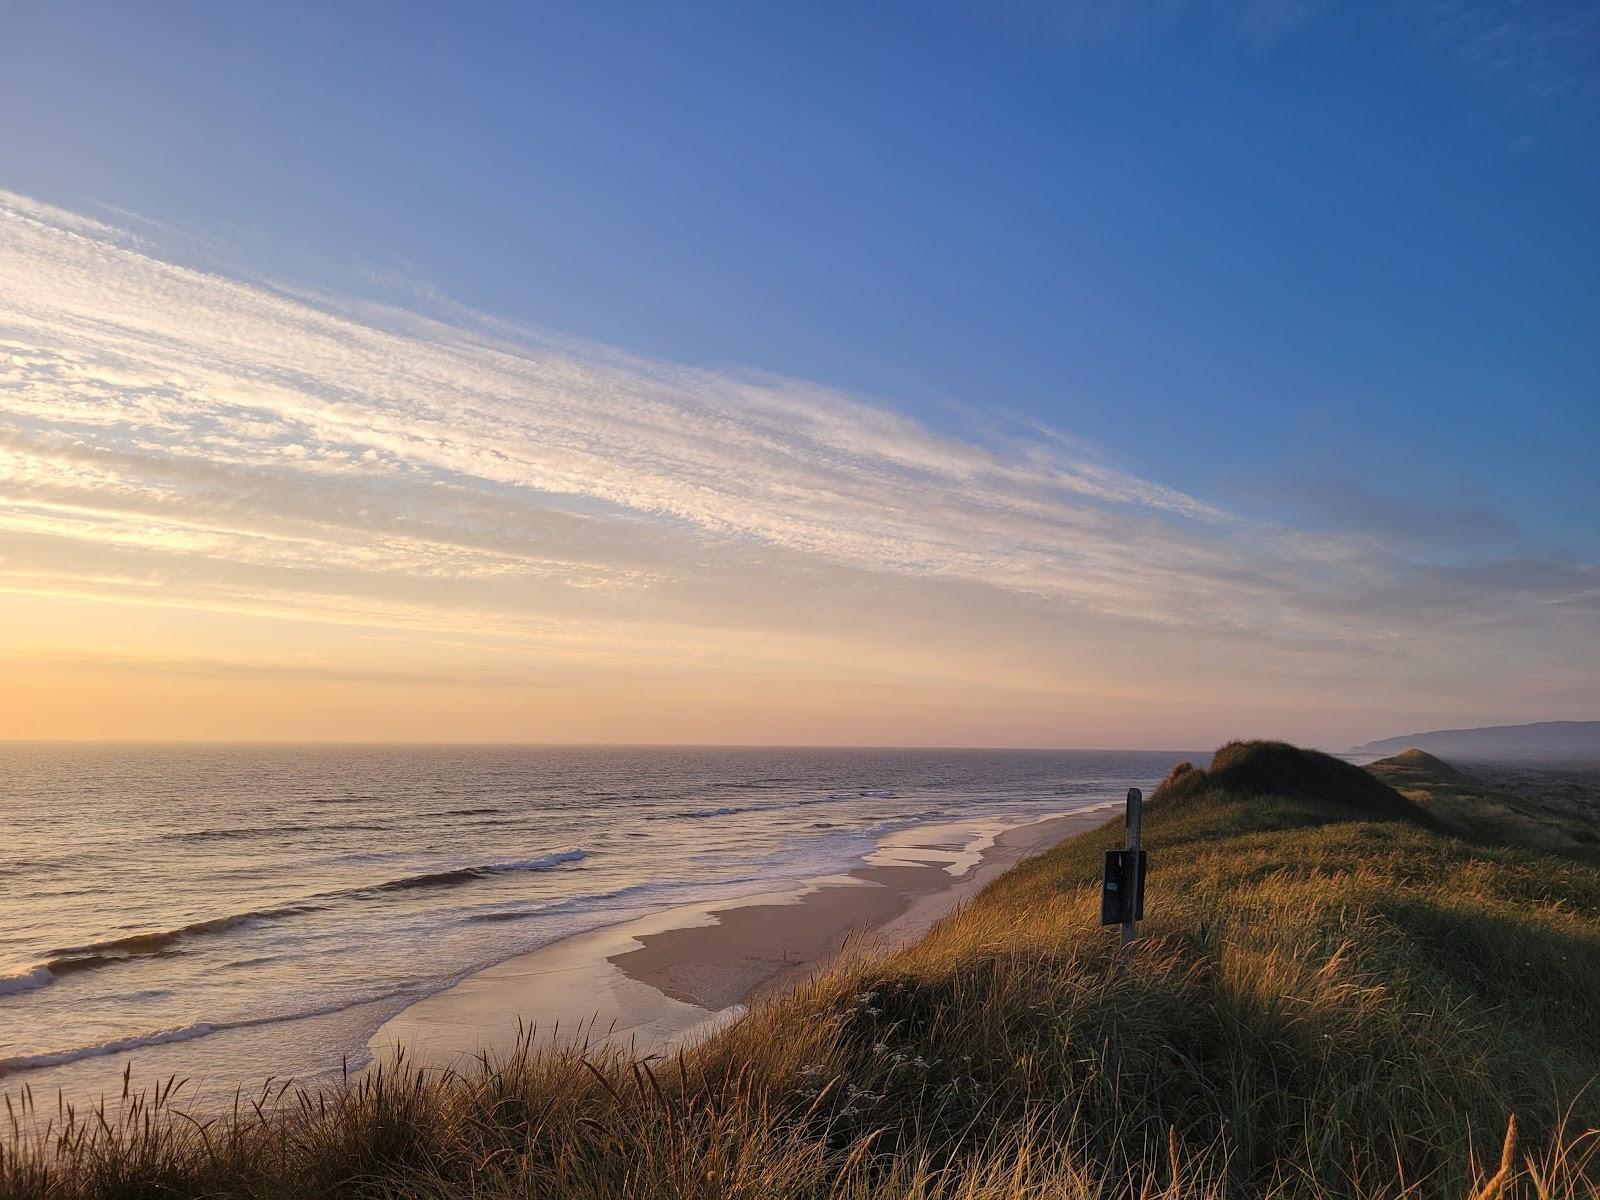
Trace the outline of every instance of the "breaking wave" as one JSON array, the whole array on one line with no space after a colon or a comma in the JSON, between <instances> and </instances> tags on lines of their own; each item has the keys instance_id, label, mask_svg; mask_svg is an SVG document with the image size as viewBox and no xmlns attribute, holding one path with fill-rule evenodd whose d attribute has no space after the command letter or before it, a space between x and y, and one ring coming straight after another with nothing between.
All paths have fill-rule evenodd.
<instances>
[{"instance_id":1,"label":"breaking wave","mask_svg":"<svg viewBox=\"0 0 1600 1200\"><path fill-rule=\"evenodd\" d=\"M53 981L53 976L46 966L35 966L0 977L0 995L14 994L46 986Z\"/></svg>"},{"instance_id":2,"label":"breaking wave","mask_svg":"<svg viewBox=\"0 0 1600 1200\"><path fill-rule=\"evenodd\" d=\"M761 810L766 807L777 808L786 807L780 805L776 806L726 806L707 809L682 811L665 814L649 814L645 820L700 819L738 814Z\"/></svg>"},{"instance_id":3,"label":"breaking wave","mask_svg":"<svg viewBox=\"0 0 1600 1200\"><path fill-rule=\"evenodd\" d=\"M864 791L828 794L823 796L801 798L785 802L739 806L724 806L645 815L644 819L653 821L683 819L702 819L757 812L774 812L811 805L846 802L867 798L872 799L889 799L898 798L897 792L883 790Z\"/></svg>"},{"instance_id":4,"label":"breaking wave","mask_svg":"<svg viewBox=\"0 0 1600 1200\"><path fill-rule=\"evenodd\" d=\"M404 877L381 883L317 895L303 902L198 921L167 930L121 936L79 946L50 950L45 961L0 978L0 995L31 990L49 985L61 976L118 964L132 959L163 955L185 940L255 924L326 910L332 901L424 888L450 886L512 872L546 870L588 858L588 851L573 849L528 859L487 864Z\"/></svg>"},{"instance_id":5,"label":"breaking wave","mask_svg":"<svg viewBox=\"0 0 1600 1200\"><path fill-rule=\"evenodd\" d=\"M122 936L80 946L61 948L50 952L46 961L35 969L56 976L92 969L135 958L162 954L180 942L196 936L225 931L260 921L276 919L315 911L324 906L308 902L269 909L257 910L194 922L168 930Z\"/></svg>"},{"instance_id":6,"label":"breaking wave","mask_svg":"<svg viewBox=\"0 0 1600 1200\"><path fill-rule=\"evenodd\" d=\"M353 889L343 895L356 895L455 885L511 872L547 870L566 863L580 861L588 857L588 851L574 849L530 859L474 866L405 877L359 889Z\"/></svg>"},{"instance_id":7,"label":"breaking wave","mask_svg":"<svg viewBox=\"0 0 1600 1200\"><path fill-rule=\"evenodd\" d=\"M188 1040L211 1033L217 1027L207 1023L198 1022L191 1025L113 1040L93 1046L62 1051L0 1059L0 1074L43 1067L61 1065L83 1059L125 1052L147 1046Z\"/></svg>"},{"instance_id":8,"label":"breaking wave","mask_svg":"<svg viewBox=\"0 0 1600 1200\"><path fill-rule=\"evenodd\" d=\"M229 1030L241 1029L329 1015L398 996L414 994L406 989L391 993L364 996L309 1010L275 1014L233 1021L195 1022L188 1025L119 1038L71 1049L0 1059L0 1075L44 1067L57 1066L92 1058L118 1054L150 1046L186 1041Z\"/></svg>"}]
</instances>

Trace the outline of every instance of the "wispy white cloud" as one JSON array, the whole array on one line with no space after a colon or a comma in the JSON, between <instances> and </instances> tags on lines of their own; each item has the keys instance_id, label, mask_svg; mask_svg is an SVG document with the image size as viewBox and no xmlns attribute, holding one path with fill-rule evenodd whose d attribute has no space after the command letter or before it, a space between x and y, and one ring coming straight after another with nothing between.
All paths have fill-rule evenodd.
<instances>
[{"instance_id":1,"label":"wispy white cloud","mask_svg":"<svg viewBox=\"0 0 1600 1200\"><path fill-rule=\"evenodd\" d=\"M1524 3L1519 0L1405 0L1401 7L1420 31L1426 46L1445 54L1469 75L1505 87L1516 100L1535 105L1595 96L1600 86L1600 9L1585 3Z\"/></svg>"},{"instance_id":2,"label":"wispy white cloud","mask_svg":"<svg viewBox=\"0 0 1600 1200\"><path fill-rule=\"evenodd\" d=\"M219 527L216 511L282 517L306 487L347 498L339 511L314 502L327 528L352 521L366 553L382 556L386 522L427 522L417 505L460 504L464 490L482 510L512 497L609 521L624 515L679 521L719 537L745 537L854 565L951 575L1090 599L1138 561L1123 546L1170 541L1170 554L1194 555L1167 522L1226 522L1222 514L1174 490L1056 453L1010 458L928 431L910 419L810 385L743 379L546 341L512 331L493 338L390 309L320 306L164 263L109 229L13 200L4 213L5 297L6 475L17 499L167 517L193 531L193 546L215 553L217 537L232 535L243 553L264 531ZM408 486L413 512L373 511Z\"/></svg>"},{"instance_id":3,"label":"wispy white cloud","mask_svg":"<svg viewBox=\"0 0 1600 1200\"><path fill-rule=\"evenodd\" d=\"M296 620L541 655L771 659L806 651L850 658L841 629L925 610L923 629L983 641L992 661L1004 655L1005 626L1038 641L1100 638L1137 651L1137 637L1178 631L1234 656L1239 644L1348 653L1405 645L1445 650L1451 631L1500 626L1507 647L1593 636L1599 581L1585 564L1453 575L1363 536L1312 533L1241 517L1181 491L1118 469L1062 433L1040 429L988 443L939 434L894 410L804 382L696 369L539 334L435 302L431 314L266 286L168 261L147 238L15 196L0 196L0 585L7 593L212 611L252 620ZM1019 671L1043 672L1060 659L1018 646Z\"/></svg>"}]
</instances>

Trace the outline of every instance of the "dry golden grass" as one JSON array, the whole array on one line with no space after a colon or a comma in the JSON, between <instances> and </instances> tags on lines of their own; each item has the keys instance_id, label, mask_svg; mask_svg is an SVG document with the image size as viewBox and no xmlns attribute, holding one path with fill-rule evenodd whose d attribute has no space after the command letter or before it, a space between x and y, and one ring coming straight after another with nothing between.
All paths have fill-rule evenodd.
<instances>
[{"instance_id":1,"label":"dry golden grass","mask_svg":"<svg viewBox=\"0 0 1600 1200\"><path fill-rule=\"evenodd\" d=\"M534 1046L461 1075L390 1069L316 1096L284 1088L220 1121L186 1121L175 1097L145 1097L103 1114L14 1109L13 1146L0 1164L0 1196L620 1197L1007 1200L1024 1197L1576 1197L1597 1195L1600 1042L1600 873L1577 861L1466 843L1444 834L1413 805L1353 767L1279 745L1225 747L1210 772L1185 771L1148 804L1150 915L1131 963L1118 963L1112 932L1097 927L1099 851L1120 837L1120 825L1076 838L1011 871L916 946L885 957L860 954L675 1060L636 1063L615 1052Z\"/></svg>"}]
</instances>

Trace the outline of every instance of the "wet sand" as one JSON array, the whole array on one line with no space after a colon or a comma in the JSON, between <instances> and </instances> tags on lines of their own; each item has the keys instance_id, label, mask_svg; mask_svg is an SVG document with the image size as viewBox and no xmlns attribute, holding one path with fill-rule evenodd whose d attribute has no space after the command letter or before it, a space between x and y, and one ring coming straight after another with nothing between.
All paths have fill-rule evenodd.
<instances>
[{"instance_id":1,"label":"wet sand","mask_svg":"<svg viewBox=\"0 0 1600 1200\"><path fill-rule=\"evenodd\" d=\"M443 1068L475 1054L508 1051L526 1026L540 1039L621 1045L638 1054L663 1054L736 1018L759 997L797 984L833 959L853 938L867 946L889 948L912 941L1011 865L1110 818L1113 809L1103 805L988 834L955 825L905 830L884 840L862 866L844 874L792 882L757 895L677 908L571 937L488 968L410 1007L383 1025L368 1043L377 1062L387 1061L403 1045L412 1061Z\"/></svg>"}]
</instances>

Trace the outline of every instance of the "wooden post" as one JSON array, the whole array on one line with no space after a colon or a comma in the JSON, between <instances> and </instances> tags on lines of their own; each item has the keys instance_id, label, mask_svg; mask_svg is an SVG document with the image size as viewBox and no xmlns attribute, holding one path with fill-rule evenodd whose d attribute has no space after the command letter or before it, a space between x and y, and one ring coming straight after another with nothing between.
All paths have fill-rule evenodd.
<instances>
[{"instance_id":1,"label":"wooden post","mask_svg":"<svg viewBox=\"0 0 1600 1200\"><path fill-rule=\"evenodd\" d=\"M1125 862L1122 886L1123 897L1121 947L1123 959L1131 958L1131 944L1136 935L1137 903L1141 890L1140 866L1142 794L1139 788L1129 788L1126 800L1125 833Z\"/></svg>"}]
</instances>

